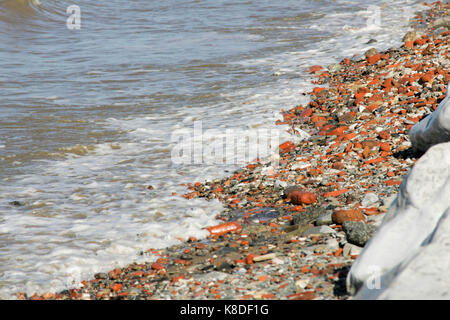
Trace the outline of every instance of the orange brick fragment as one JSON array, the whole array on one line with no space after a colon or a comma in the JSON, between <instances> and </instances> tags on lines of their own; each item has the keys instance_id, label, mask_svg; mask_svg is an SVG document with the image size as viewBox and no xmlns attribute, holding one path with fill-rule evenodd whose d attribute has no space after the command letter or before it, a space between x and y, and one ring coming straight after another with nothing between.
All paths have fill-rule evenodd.
<instances>
[{"instance_id":1,"label":"orange brick fragment","mask_svg":"<svg viewBox=\"0 0 450 320\"><path fill-rule=\"evenodd\" d=\"M323 194L324 197L336 197L340 195L349 191L349 189L340 189L342 190L338 190L329 192Z\"/></svg>"},{"instance_id":2,"label":"orange brick fragment","mask_svg":"<svg viewBox=\"0 0 450 320\"><path fill-rule=\"evenodd\" d=\"M342 224L346 221L365 221L365 219L363 213L358 209L351 209L347 210L337 210L333 212L332 217L333 222L337 224Z\"/></svg>"},{"instance_id":3,"label":"orange brick fragment","mask_svg":"<svg viewBox=\"0 0 450 320\"><path fill-rule=\"evenodd\" d=\"M399 180L388 180L384 182L387 186L399 185L403 182Z\"/></svg>"}]
</instances>

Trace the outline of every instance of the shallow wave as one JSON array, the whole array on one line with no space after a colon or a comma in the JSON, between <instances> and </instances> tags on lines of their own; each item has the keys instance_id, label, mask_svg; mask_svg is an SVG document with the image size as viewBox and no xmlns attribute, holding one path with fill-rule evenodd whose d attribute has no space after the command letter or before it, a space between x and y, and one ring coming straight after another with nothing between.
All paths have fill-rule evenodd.
<instances>
[{"instance_id":1,"label":"shallow wave","mask_svg":"<svg viewBox=\"0 0 450 320\"><path fill-rule=\"evenodd\" d=\"M30 25L34 27L43 26L43 24L50 22L60 21L65 18L66 8L65 1L53 1L31 0L0 0L0 23L5 23L13 25Z\"/></svg>"}]
</instances>

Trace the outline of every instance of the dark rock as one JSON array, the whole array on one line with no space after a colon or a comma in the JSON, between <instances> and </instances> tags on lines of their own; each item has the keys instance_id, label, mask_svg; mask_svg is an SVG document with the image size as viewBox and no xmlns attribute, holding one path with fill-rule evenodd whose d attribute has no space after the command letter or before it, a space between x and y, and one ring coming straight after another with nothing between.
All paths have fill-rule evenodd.
<instances>
[{"instance_id":1,"label":"dark rock","mask_svg":"<svg viewBox=\"0 0 450 320\"><path fill-rule=\"evenodd\" d=\"M268 221L273 219L279 217L280 213L278 209L277 208L269 207L264 207L262 208L258 208L258 209L250 218L251 221L256 220L263 220Z\"/></svg>"},{"instance_id":2,"label":"dark rock","mask_svg":"<svg viewBox=\"0 0 450 320\"><path fill-rule=\"evenodd\" d=\"M219 271L226 272L230 272L234 269L234 265L231 264L227 262L223 262L218 265L217 264L216 270Z\"/></svg>"},{"instance_id":3,"label":"dark rock","mask_svg":"<svg viewBox=\"0 0 450 320\"><path fill-rule=\"evenodd\" d=\"M326 208L322 207L313 207L308 209L306 212L302 212L294 216L291 222L291 224L296 225L306 225L313 221L320 216L325 213L326 213Z\"/></svg>"},{"instance_id":4,"label":"dark rock","mask_svg":"<svg viewBox=\"0 0 450 320\"><path fill-rule=\"evenodd\" d=\"M218 255L223 255L228 254L234 252L238 252L239 250L240 249L236 247L232 247L224 246L226 247L222 247L215 253Z\"/></svg>"},{"instance_id":5,"label":"dark rock","mask_svg":"<svg viewBox=\"0 0 450 320\"><path fill-rule=\"evenodd\" d=\"M94 278L97 279L107 279L108 277L109 276L105 273L98 273L94 275Z\"/></svg>"},{"instance_id":6,"label":"dark rock","mask_svg":"<svg viewBox=\"0 0 450 320\"><path fill-rule=\"evenodd\" d=\"M201 271L206 271L210 270L214 268L214 265L210 264L208 265L207 265L201 268Z\"/></svg>"},{"instance_id":7,"label":"dark rock","mask_svg":"<svg viewBox=\"0 0 450 320\"><path fill-rule=\"evenodd\" d=\"M345 221L342 226L347 238L347 241L352 244L363 247L366 243L372 236L376 230L376 227L372 225L369 225L361 221Z\"/></svg>"}]
</instances>

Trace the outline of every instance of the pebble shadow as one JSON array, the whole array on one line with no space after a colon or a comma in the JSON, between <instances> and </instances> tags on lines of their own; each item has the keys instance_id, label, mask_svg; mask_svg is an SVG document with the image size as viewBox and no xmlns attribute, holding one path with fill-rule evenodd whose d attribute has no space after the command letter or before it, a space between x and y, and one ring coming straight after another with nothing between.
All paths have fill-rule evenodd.
<instances>
[{"instance_id":1,"label":"pebble shadow","mask_svg":"<svg viewBox=\"0 0 450 320\"><path fill-rule=\"evenodd\" d=\"M351 266L347 266L335 270L335 272L339 272L338 280L335 283L333 290L334 295L339 298L348 298L349 295L347 291L346 282L347 274L349 273Z\"/></svg>"},{"instance_id":2,"label":"pebble shadow","mask_svg":"<svg viewBox=\"0 0 450 320\"><path fill-rule=\"evenodd\" d=\"M402 160L411 159L418 159L425 153L420 151L415 150L411 147L407 149L393 153L393 156L398 159L404 159Z\"/></svg>"}]
</instances>

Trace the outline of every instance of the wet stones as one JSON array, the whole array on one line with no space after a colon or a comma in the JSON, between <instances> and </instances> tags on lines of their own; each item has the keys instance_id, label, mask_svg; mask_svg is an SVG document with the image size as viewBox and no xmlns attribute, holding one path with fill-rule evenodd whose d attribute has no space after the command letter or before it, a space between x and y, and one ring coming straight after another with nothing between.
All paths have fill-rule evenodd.
<instances>
[{"instance_id":1,"label":"wet stones","mask_svg":"<svg viewBox=\"0 0 450 320\"><path fill-rule=\"evenodd\" d=\"M95 280L96 279L100 279L102 280L104 279L108 279L109 277L107 273L98 273L94 275Z\"/></svg>"},{"instance_id":2,"label":"wet stones","mask_svg":"<svg viewBox=\"0 0 450 320\"><path fill-rule=\"evenodd\" d=\"M403 38L403 42L410 42L415 40L419 38L420 38L421 35L416 31L408 31Z\"/></svg>"},{"instance_id":3,"label":"wet stones","mask_svg":"<svg viewBox=\"0 0 450 320\"><path fill-rule=\"evenodd\" d=\"M330 72L334 73L340 71L342 69L342 65L338 63L333 63L335 64L331 64L327 66L327 68Z\"/></svg>"},{"instance_id":4,"label":"wet stones","mask_svg":"<svg viewBox=\"0 0 450 320\"><path fill-rule=\"evenodd\" d=\"M374 48L372 48L368 50L365 53L365 57L368 58L373 56L377 54L378 54L378 50Z\"/></svg>"}]
</instances>

